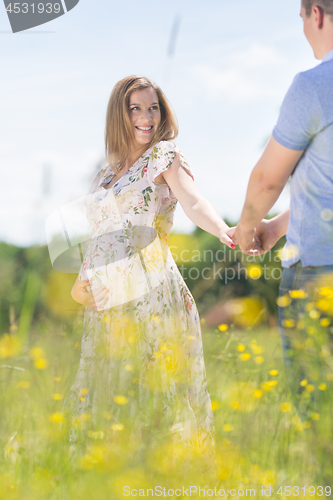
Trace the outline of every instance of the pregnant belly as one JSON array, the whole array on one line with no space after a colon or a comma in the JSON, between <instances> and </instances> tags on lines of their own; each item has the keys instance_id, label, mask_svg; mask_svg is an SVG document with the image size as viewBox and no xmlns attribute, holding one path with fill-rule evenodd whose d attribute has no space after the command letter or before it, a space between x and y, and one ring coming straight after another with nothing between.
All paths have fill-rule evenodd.
<instances>
[{"instance_id":1,"label":"pregnant belly","mask_svg":"<svg viewBox=\"0 0 333 500\"><path fill-rule=\"evenodd\" d=\"M93 240L87 250L80 274L80 279L89 279L92 292L103 286L110 290L110 298L108 302L101 310L119 305L141 297L160 285L165 278L165 264L161 247L160 241L155 230L146 227L146 231L136 231L131 234L120 231L102 235Z\"/></svg>"}]
</instances>

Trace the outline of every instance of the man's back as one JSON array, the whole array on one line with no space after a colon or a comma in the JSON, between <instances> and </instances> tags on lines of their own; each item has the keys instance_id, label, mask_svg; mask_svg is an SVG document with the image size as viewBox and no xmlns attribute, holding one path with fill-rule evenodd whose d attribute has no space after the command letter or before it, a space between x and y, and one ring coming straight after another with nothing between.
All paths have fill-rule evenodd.
<instances>
[{"instance_id":1,"label":"man's back","mask_svg":"<svg viewBox=\"0 0 333 500\"><path fill-rule=\"evenodd\" d=\"M281 145L294 150L305 150L292 175L291 188L290 220L287 235L287 242L282 263L284 267L289 267L301 259L303 266L333 265L333 103L333 51L330 51L324 58L322 63L315 67L296 76L283 102L278 122L273 131L273 136Z\"/></svg>"}]
</instances>

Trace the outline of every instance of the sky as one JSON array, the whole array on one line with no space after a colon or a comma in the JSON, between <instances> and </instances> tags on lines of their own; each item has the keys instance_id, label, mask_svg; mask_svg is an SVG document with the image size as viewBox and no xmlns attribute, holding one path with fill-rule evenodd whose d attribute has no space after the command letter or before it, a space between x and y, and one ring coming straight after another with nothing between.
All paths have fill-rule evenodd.
<instances>
[{"instance_id":1,"label":"sky","mask_svg":"<svg viewBox=\"0 0 333 500\"><path fill-rule=\"evenodd\" d=\"M13 34L4 6L0 5L0 180L0 240L22 246L46 243L45 219L61 206L85 195L99 167L106 165L104 153L104 134L106 109L111 90L117 81L130 74L141 74L155 81L167 96L178 118L180 132L176 142L189 163L199 190L221 215L236 223L240 216L251 171L260 156L277 120L282 100L295 75L319 64L303 34L299 0L281 0L275 3L264 0L207 0L203 3L186 0L147 1L80 0L76 7L61 17L39 27ZM195 227L178 204L172 229L177 232L191 232ZM280 212L289 206L288 185L270 213ZM170 36L176 19L179 23L178 35L173 41L173 55L170 50Z\"/></svg>"}]
</instances>

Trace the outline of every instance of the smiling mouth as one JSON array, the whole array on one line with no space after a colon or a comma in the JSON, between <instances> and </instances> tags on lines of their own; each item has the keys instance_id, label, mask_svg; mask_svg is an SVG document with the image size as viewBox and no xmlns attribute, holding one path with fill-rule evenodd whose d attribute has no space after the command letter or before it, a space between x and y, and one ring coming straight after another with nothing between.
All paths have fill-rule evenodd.
<instances>
[{"instance_id":1,"label":"smiling mouth","mask_svg":"<svg viewBox=\"0 0 333 500\"><path fill-rule=\"evenodd\" d=\"M147 127L140 127L136 126L137 129L141 131L148 132L152 130L153 128L153 126Z\"/></svg>"}]
</instances>

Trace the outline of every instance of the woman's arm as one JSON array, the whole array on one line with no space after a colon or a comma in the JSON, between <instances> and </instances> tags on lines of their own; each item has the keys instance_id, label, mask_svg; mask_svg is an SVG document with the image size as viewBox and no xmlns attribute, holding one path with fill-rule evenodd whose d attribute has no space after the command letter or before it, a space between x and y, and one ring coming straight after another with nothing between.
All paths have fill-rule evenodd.
<instances>
[{"instance_id":1,"label":"woman's arm","mask_svg":"<svg viewBox=\"0 0 333 500\"><path fill-rule=\"evenodd\" d=\"M178 152L176 153L174 161L168 169L161 174L164 179L172 191L182 207L185 213L194 224L206 231L219 238L221 242L226 244L229 248L235 248L233 241L226 233L228 229L230 234L232 233L231 228L229 228L212 205L199 192L193 180L181 165Z\"/></svg>"},{"instance_id":2,"label":"woman's arm","mask_svg":"<svg viewBox=\"0 0 333 500\"><path fill-rule=\"evenodd\" d=\"M94 291L94 295L91 291L87 291L86 287L89 285L89 280L80 281L78 276L73 286L71 291L71 295L74 300L79 303L89 308L94 311L97 311L102 308L107 302L109 298L109 291L104 287Z\"/></svg>"}]
</instances>

